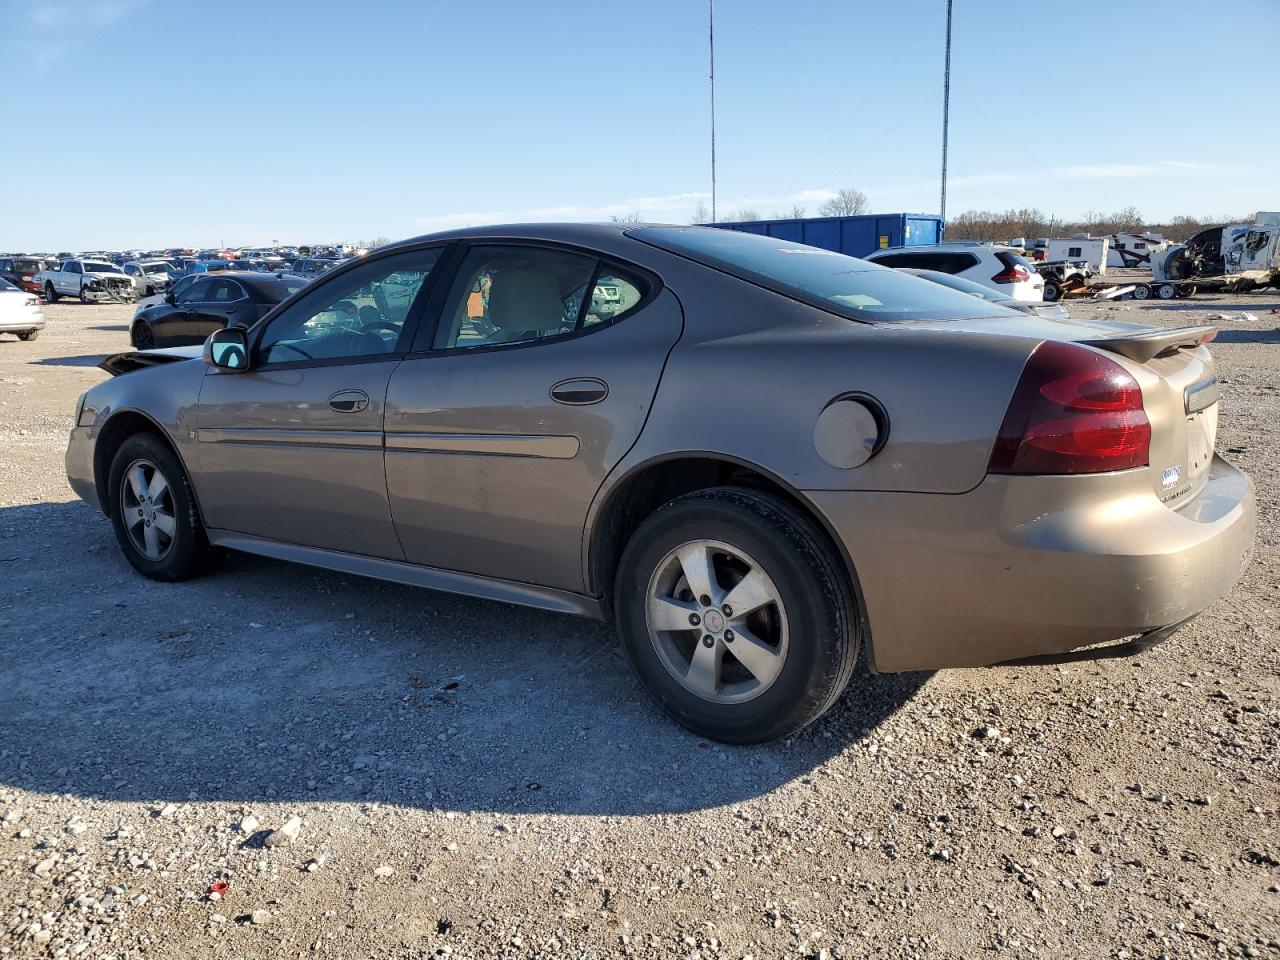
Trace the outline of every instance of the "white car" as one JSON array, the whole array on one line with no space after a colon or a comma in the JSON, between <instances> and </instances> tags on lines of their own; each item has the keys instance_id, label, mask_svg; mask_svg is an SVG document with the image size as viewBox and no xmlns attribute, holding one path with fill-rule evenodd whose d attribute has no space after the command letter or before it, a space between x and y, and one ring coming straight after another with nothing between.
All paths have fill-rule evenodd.
<instances>
[{"instance_id":1,"label":"white car","mask_svg":"<svg viewBox=\"0 0 1280 960\"><path fill-rule=\"evenodd\" d=\"M878 250L862 258L887 267L932 270L960 277L994 289L1015 300L1027 302L1041 302L1044 294L1044 281L1033 265L1015 248L974 243L945 243Z\"/></svg>"},{"instance_id":2,"label":"white car","mask_svg":"<svg viewBox=\"0 0 1280 960\"><path fill-rule=\"evenodd\" d=\"M133 279L140 296L151 296L167 289L180 273L171 264L161 260L127 261L123 266L123 271Z\"/></svg>"},{"instance_id":3,"label":"white car","mask_svg":"<svg viewBox=\"0 0 1280 960\"><path fill-rule=\"evenodd\" d=\"M5 280L0 279L0 333L14 333L20 340L27 341L34 340L45 325L45 317L39 306L39 301L36 295L22 290Z\"/></svg>"}]
</instances>

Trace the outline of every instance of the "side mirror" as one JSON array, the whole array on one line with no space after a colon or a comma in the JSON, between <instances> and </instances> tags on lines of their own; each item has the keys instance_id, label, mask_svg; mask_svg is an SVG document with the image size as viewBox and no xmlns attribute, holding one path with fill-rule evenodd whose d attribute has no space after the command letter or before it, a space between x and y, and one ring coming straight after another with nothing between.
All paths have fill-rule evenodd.
<instances>
[{"instance_id":1,"label":"side mirror","mask_svg":"<svg viewBox=\"0 0 1280 960\"><path fill-rule=\"evenodd\" d=\"M217 369L228 372L243 372L249 368L249 350L247 334L243 327L234 326L213 332L205 342L202 353L204 362Z\"/></svg>"}]
</instances>

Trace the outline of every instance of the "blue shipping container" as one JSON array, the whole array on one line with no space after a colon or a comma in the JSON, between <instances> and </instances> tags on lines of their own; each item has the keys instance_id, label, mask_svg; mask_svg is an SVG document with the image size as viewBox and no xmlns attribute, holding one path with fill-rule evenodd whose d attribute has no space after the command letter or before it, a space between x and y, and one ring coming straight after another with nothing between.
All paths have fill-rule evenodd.
<instances>
[{"instance_id":1,"label":"blue shipping container","mask_svg":"<svg viewBox=\"0 0 1280 960\"><path fill-rule=\"evenodd\" d=\"M878 249L890 247L935 244L942 241L942 220L936 215L894 213L836 217L767 220L710 224L712 226L773 237L789 242L802 243L858 257L864 256Z\"/></svg>"}]
</instances>

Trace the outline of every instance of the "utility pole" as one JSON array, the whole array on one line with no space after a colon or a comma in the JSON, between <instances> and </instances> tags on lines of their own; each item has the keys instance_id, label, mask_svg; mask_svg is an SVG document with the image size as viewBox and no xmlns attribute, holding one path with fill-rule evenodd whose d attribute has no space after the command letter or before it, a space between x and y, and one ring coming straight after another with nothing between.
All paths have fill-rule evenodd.
<instances>
[{"instance_id":1,"label":"utility pole","mask_svg":"<svg viewBox=\"0 0 1280 960\"><path fill-rule=\"evenodd\" d=\"M946 211L948 163L949 102L952 25L952 10L953 0L947 0L944 78L944 102L942 136L942 152L940 216L944 230L946 222Z\"/></svg>"},{"instance_id":2,"label":"utility pole","mask_svg":"<svg viewBox=\"0 0 1280 960\"><path fill-rule=\"evenodd\" d=\"M710 117L711 121L710 138L711 180L711 221L715 222L717 217L716 162L715 129L715 86L714 49L714 0L709 0L709 52L710 74Z\"/></svg>"}]
</instances>

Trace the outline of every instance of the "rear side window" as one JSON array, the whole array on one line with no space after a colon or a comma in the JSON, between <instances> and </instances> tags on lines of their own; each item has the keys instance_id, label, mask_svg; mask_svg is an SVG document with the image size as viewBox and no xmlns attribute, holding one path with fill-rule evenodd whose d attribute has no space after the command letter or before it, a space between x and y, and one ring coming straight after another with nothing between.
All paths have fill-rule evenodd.
<instances>
[{"instance_id":1,"label":"rear side window","mask_svg":"<svg viewBox=\"0 0 1280 960\"><path fill-rule=\"evenodd\" d=\"M522 245L480 245L470 248L456 276L433 345L435 350L500 346L563 336L618 320L642 301L646 288L639 278L580 253Z\"/></svg>"},{"instance_id":2,"label":"rear side window","mask_svg":"<svg viewBox=\"0 0 1280 960\"><path fill-rule=\"evenodd\" d=\"M1008 311L963 293L882 266L883 259L873 263L823 249L735 231L703 227L646 227L629 231L628 235L737 277L848 318L866 322L927 319L940 320L1011 316Z\"/></svg>"}]
</instances>

